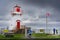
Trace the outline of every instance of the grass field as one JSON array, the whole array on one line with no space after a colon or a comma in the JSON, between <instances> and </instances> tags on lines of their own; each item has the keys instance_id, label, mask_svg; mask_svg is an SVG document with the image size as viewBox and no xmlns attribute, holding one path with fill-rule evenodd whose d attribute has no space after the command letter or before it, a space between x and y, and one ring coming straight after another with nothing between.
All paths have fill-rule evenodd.
<instances>
[{"instance_id":1,"label":"grass field","mask_svg":"<svg viewBox=\"0 0 60 40\"><path fill-rule=\"evenodd\" d=\"M24 38L24 34L15 34L14 37L5 37L5 35L0 35L0 39L17 39Z\"/></svg>"},{"instance_id":2,"label":"grass field","mask_svg":"<svg viewBox=\"0 0 60 40\"><path fill-rule=\"evenodd\" d=\"M33 32L32 37L41 38L60 38L60 35L53 35L42 33L34 33Z\"/></svg>"},{"instance_id":3,"label":"grass field","mask_svg":"<svg viewBox=\"0 0 60 40\"><path fill-rule=\"evenodd\" d=\"M48 39L53 38L60 38L60 35L50 35L43 33L34 33L33 32L32 37L37 38L46 38ZM5 37L4 35L0 35L0 39L26 39L24 34L15 34L14 37Z\"/></svg>"}]
</instances>

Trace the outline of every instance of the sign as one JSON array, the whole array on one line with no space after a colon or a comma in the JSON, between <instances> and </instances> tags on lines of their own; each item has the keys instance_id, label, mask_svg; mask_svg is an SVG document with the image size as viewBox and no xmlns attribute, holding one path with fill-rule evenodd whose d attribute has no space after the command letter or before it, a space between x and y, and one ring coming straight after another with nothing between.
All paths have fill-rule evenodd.
<instances>
[{"instance_id":1,"label":"sign","mask_svg":"<svg viewBox=\"0 0 60 40\"><path fill-rule=\"evenodd\" d=\"M8 33L6 32L10 32L7 30L3 30L3 32Z\"/></svg>"}]
</instances>

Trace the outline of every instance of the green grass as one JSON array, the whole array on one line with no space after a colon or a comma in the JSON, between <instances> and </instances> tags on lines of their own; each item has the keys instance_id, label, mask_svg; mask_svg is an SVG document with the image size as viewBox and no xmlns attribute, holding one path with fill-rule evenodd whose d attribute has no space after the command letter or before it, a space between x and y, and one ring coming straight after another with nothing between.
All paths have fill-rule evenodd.
<instances>
[{"instance_id":1,"label":"green grass","mask_svg":"<svg viewBox=\"0 0 60 40\"><path fill-rule=\"evenodd\" d=\"M0 38L4 38L4 35L0 35Z\"/></svg>"},{"instance_id":2,"label":"green grass","mask_svg":"<svg viewBox=\"0 0 60 40\"><path fill-rule=\"evenodd\" d=\"M44 34L39 33L36 33L32 34L32 36L37 37L43 37L47 36L47 35L43 33Z\"/></svg>"},{"instance_id":3,"label":"green grass","mask_svg":"<svg viewBox=\"0 0 60 40\"><path fill-rule=\"evenodd\" d=\"M34 33L33 32L32 37L41 38L60 38L60 35L55 35L55 36L43 33Z\"/></svg>"},{"instance_id":4,"label":"green grass","mask_svg":"<svg viewBox=\"0 0 60 40\"><path fill-rule=\"evenodd\" d=\"M5 37L5 35L1 35L0 33L0 39L20 39L24 38L24 34L14 34L14 37Z\"/></svg>"},{"instance_id":5,"label":"green grass","mask_svg":"<svg viewBox=\"0 0 60 40\"><path fill-rule=\"evenodd\" d=\"M51 38L60 38L60 35L53 35L42 33L34 33L33 32L32 37L39 38L46 38L50 39ZM0 35L0 39L27 39L23 37L25 37L25 35L23 34L14 34L14 37L5 37L4 35Z\"/></svg>"},{"instance_id":6,"label":"green grass","mask_svg":"<svg viewBox=\"0 0 60 40\"><path fill-rule=\"evenodd\" d=\"M14 38L24 38L25 35L23 34L16 34L15 33Z\"/></svg>"}]
</instances>

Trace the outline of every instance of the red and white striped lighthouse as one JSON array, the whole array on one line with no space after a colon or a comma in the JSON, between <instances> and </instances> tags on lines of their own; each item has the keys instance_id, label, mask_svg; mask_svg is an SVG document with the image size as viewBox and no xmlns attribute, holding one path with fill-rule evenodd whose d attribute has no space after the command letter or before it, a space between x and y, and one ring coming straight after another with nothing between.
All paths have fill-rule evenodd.
<instances>
[{"instance_id":1,"label":"red and white striped lighthouse","mask_svg":"<svg viewBox=\"0 0 60 40\"><path fill-rule=\"evenodd\" d=\"M21 22L19 21L21 21L20 18L22 15L22 11L20 6L17 5L13 7L13 10L11 15L16 18L15 23L16 21L16 29L20 29ZM17 15L18 15L18 16L17 17Z\"/></svg>"}]
</instances>

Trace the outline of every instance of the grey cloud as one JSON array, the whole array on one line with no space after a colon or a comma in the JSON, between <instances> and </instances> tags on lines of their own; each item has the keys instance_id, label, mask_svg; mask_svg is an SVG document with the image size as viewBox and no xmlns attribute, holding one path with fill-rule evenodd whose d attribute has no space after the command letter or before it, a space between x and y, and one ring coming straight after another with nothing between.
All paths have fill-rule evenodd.
<instances>
[{"instance_id":1,"label":"grey cloud","mask_svg":"<svg viewBox=\"0 0 60 40\"><path fill-rule=\"evenodd\" d=\"M60 2L60 0L29 0L25 1L27 0L21 0L27 4L28 2L28 4L39 5L40 7L40 4L43 8L45 5L50 5L56 8L59 8Z\"/></svg>"},{"instance_id":2,"label":"grey cloud","mask_svg":"<svg viewBox=\"0 0 60 40\"><path fill-rule=\"evenodd\" d=\"M42 19L40 18L45 18L45 15L48 10L51 14L51 16L47 17L51 20L50 21L54 22L52 21L59 22L60 20L60 13L59 15L60 11L59 13L60 9L59 6L60 8L60 0L0 0L1 1L0 4L0 16L2 16L0 19L1 20L5 20L9 19L8 16L9 14L10 16L10 10L11 12L12 8L15 4L19 4L25 12L23 13L23 17L21 17L25 20L29 20L31 17L31 20L37 17L38 15L40 21ZM28 25L37 26L42 27L40 26L45 26L45 24L36 23L32 24L33 23L29 24L25 24ZM38 20L34 20L34 22L39 20L37 19ZM60 25L56 25L56 26L60 26ZM1 26L4 25L3 23ZM40 10L43 9L43 11ZM2 5L1 6L1 4L2 4ZM54 8L54 9L53 10L53 8ZM6 16L8 17L5 17ZM5 23L5 25L6 25L6 24ZM53 24L52 23L52 25L53 25Z\"/></svg>"}]
</instances>

